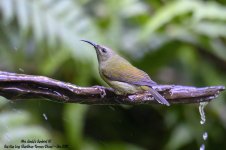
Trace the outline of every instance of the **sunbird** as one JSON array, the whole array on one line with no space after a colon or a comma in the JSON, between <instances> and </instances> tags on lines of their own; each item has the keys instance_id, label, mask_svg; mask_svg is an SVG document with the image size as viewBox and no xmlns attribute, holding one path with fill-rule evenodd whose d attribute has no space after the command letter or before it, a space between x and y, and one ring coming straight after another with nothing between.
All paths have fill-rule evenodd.
<instances>
[{"instance_id":1,"label":"sunbird","mask_svg":"<svg viewBox=\"0 0 226 150\"><path fill-rule=\"evenodd\" d=\"M80 40L82 41L92 45L96 51L99 67L99 73L103 80L112 88L113 88L116 94L123 95L139 93L148 92L160 103L168 106L170 105L168 101L155 90L151 87L158 84L152 80L151 79L148 74L141 70L135 67L125 59L117 54L116 52L105 46L96 44L96 43L86 40Z\"/></svg>"}]
</instances>

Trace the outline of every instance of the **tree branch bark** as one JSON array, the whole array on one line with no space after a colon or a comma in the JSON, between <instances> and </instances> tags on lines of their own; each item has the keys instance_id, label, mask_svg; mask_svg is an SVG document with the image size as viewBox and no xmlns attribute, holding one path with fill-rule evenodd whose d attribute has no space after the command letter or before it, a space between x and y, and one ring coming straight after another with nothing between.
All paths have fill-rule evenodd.
<instances>
[{"instance_id":1,"label":"tree branch bark","mask_svg":"<svg viewBox=\"0 0 226 150\"><path fill-rule=\"evenodd\" d=\"M157 103L150 94L146 93L130 95L122 96L124 95L116 95L112 89L100 86L86 87L80 87L72 84L59 81L46 77L42 76L38 76L21 74L12 73L0 71L0 95L4 97L13 101L21 100L26 99L34 100L40 98L49 100L57 102L68 103L96 104L104 104L108 105L113 104L133 104L131 105L140 104L146 104ZM197 103L206 101L210 101L214 99L218 96L220 92L226 88L223 86L212 86L199 88L187 86L171 85L158 85L153 87L155 89L161 93L171 104L186 103Z\"/></svg>"}]
</instances>

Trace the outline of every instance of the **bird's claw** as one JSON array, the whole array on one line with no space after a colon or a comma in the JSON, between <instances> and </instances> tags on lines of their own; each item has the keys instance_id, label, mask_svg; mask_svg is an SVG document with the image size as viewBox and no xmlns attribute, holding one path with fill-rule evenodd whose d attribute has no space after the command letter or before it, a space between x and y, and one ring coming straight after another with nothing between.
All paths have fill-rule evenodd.
<instances>
[{"instance_id":1,"label":"bird's claw","mask_svg":"<svg viewBox=\"0 0 226 150\"><path fill-rule=\"evenodd\" d=\"M100 94L101 98L104 98L106 95L105 87L96 85L92 87L99 89L98 90L100 91Z\"/></svg>"}]
</instances>

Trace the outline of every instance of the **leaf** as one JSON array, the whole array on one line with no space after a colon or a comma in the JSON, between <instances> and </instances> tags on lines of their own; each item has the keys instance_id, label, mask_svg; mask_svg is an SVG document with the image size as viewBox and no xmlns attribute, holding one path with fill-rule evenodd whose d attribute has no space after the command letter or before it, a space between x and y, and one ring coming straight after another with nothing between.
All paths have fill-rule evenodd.
<instances>
[{"instance_id":1,"label":"leaf","mask_svg":"<svg viewBox=\"0 0 226 150\"><path fill-rule=\"evenodd\" d=\"M5 19L3 20L6 24L12 22L12 17L16 17L18 21L20 29L25 32L31 29L33 34L32 35L35 39L38 44L45 41L50 45L47 46L56 46L56 44L62 44L69 49L75 58L88 61L93 57L89 51L88 47L81 48L82 44L81 45L80 39L94 39L98 42L97 28L91 21L91 19L84 14L83 10L79 7L79 3L74 2L70 1L57 1L53 0L45 1L23 0L14 2L14 0L2 0L0 3L0 11ZM16 7L16 11L14 11L14 7ZM60 43L56 43L59 39ZM80 50L83 49L83 51Z\"/></svg>"},{"instance_id":2,"label":"leaf","mask_svg":"<svg viewBox=\"0 0 226 150\"><path fill-rule=\"evenodd\" d=\"M223 6L216 3L211 2L207 2L195 1L194 0L188 1L185 0L181 1L176 1L165 6L160 9L147 23L144 28L141 35L142 39L144 39L151 35L151 34L159 29L174 19L175 17L190 13L194 14L189 18L188 16L187 19L190 19L190 24L195 23L197 23L205 19L210 19L214 20L219 19L220 21L224 21L226 20L226 16L224 15L226 12L226 7ZM186 20L185 17L184 20Z\"/></svg>"},{"instance_id":3,"label":"leaf","mask_svg":"<svg viewBox=\"0 0 226 150\"><path fill-rule=\"evenodd\" d=\"M21 0L19 1L15 1L16 12L18 16L17 20L21 29L23 32L27 32L29 24L29 18L30 20L28 13L29 15L30 9L29 10L28 6L26 2L26 0Z\"/></svg>"},{"instance_id":4,"label":"leaf","mask_svg":"<svg viewBox=\"0 0 226 150\"><path fill-rule=\"evenodd\" d=\"M14 16L15 11L14 13L14 8L13 1L11 0L1 0L0 3L0 9L2 10L3 18L4 21L6 25L7 24L12 21L12 20Z\"/></svg>"},{"instance_id":5,"label":"leaf","mask_svg":"<svg viewBox=\"0 0 226 150\"><path fill-rule=\"evenodd\" d=\"M7 99L3 98L5 97L0 96L0 108L4 106L4 105L8 103Z\"/></svg>"},{"instance_id":6,"label":"leaf","mask_svg":"<svg viewBox=\"0 0 226 150\"><path fill-rule=\"evenodd\" d=\"M70 143L74 149L78 150L81 149L82 146L84 141L83 140L83 131L85 115L86 112L88 107L84 105L76 104L68 104L70 105L66 105L63 119L65 124L66 133Z\"/></svg>"},{"instance_id":7,"label":"leaf","mask_svg":"<svg viewBox=\"0 0 226 150\"><path fill-rule=\"evenodd\" d=\"M178 125L173 132L168 143L165 147L166 150L174 150L179 149L183 146L189 143L192 139L193 138L190 132L188 127L184 124L180 124L182 125Z\"/></svg>"},{"instance_id":8,"label":"leaf","mask_svg":"<svg viewBox=\"0 0 226 150\"><path fill-rule=\"evenodd\" d=\"M142 39L147 38L145 37L152 35L150 34L156 31L156 30L160 28L164 25L169 22L175 17L181 15L182 15L189 12L196 7L195 2L193 1L176 1L170 4L163 7L154 15L151 20L147 22L143 30L141 35Z\"/></svg>"}]
</instances>

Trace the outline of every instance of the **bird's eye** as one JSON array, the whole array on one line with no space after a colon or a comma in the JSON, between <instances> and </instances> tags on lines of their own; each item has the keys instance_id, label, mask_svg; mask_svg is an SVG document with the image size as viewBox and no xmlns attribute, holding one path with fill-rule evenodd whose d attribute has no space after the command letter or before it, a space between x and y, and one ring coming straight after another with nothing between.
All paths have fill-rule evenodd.
<instances>
[{"instance_id":1,"label":"bird's eye","mask_svg":"<svg viewBox=\"0 0 226 150\"><path fill-rule=\"evenodd\" d=\"M108 51L104 48L101 49L103 53L106 53Z\"/></svg>"}]
</instances>

